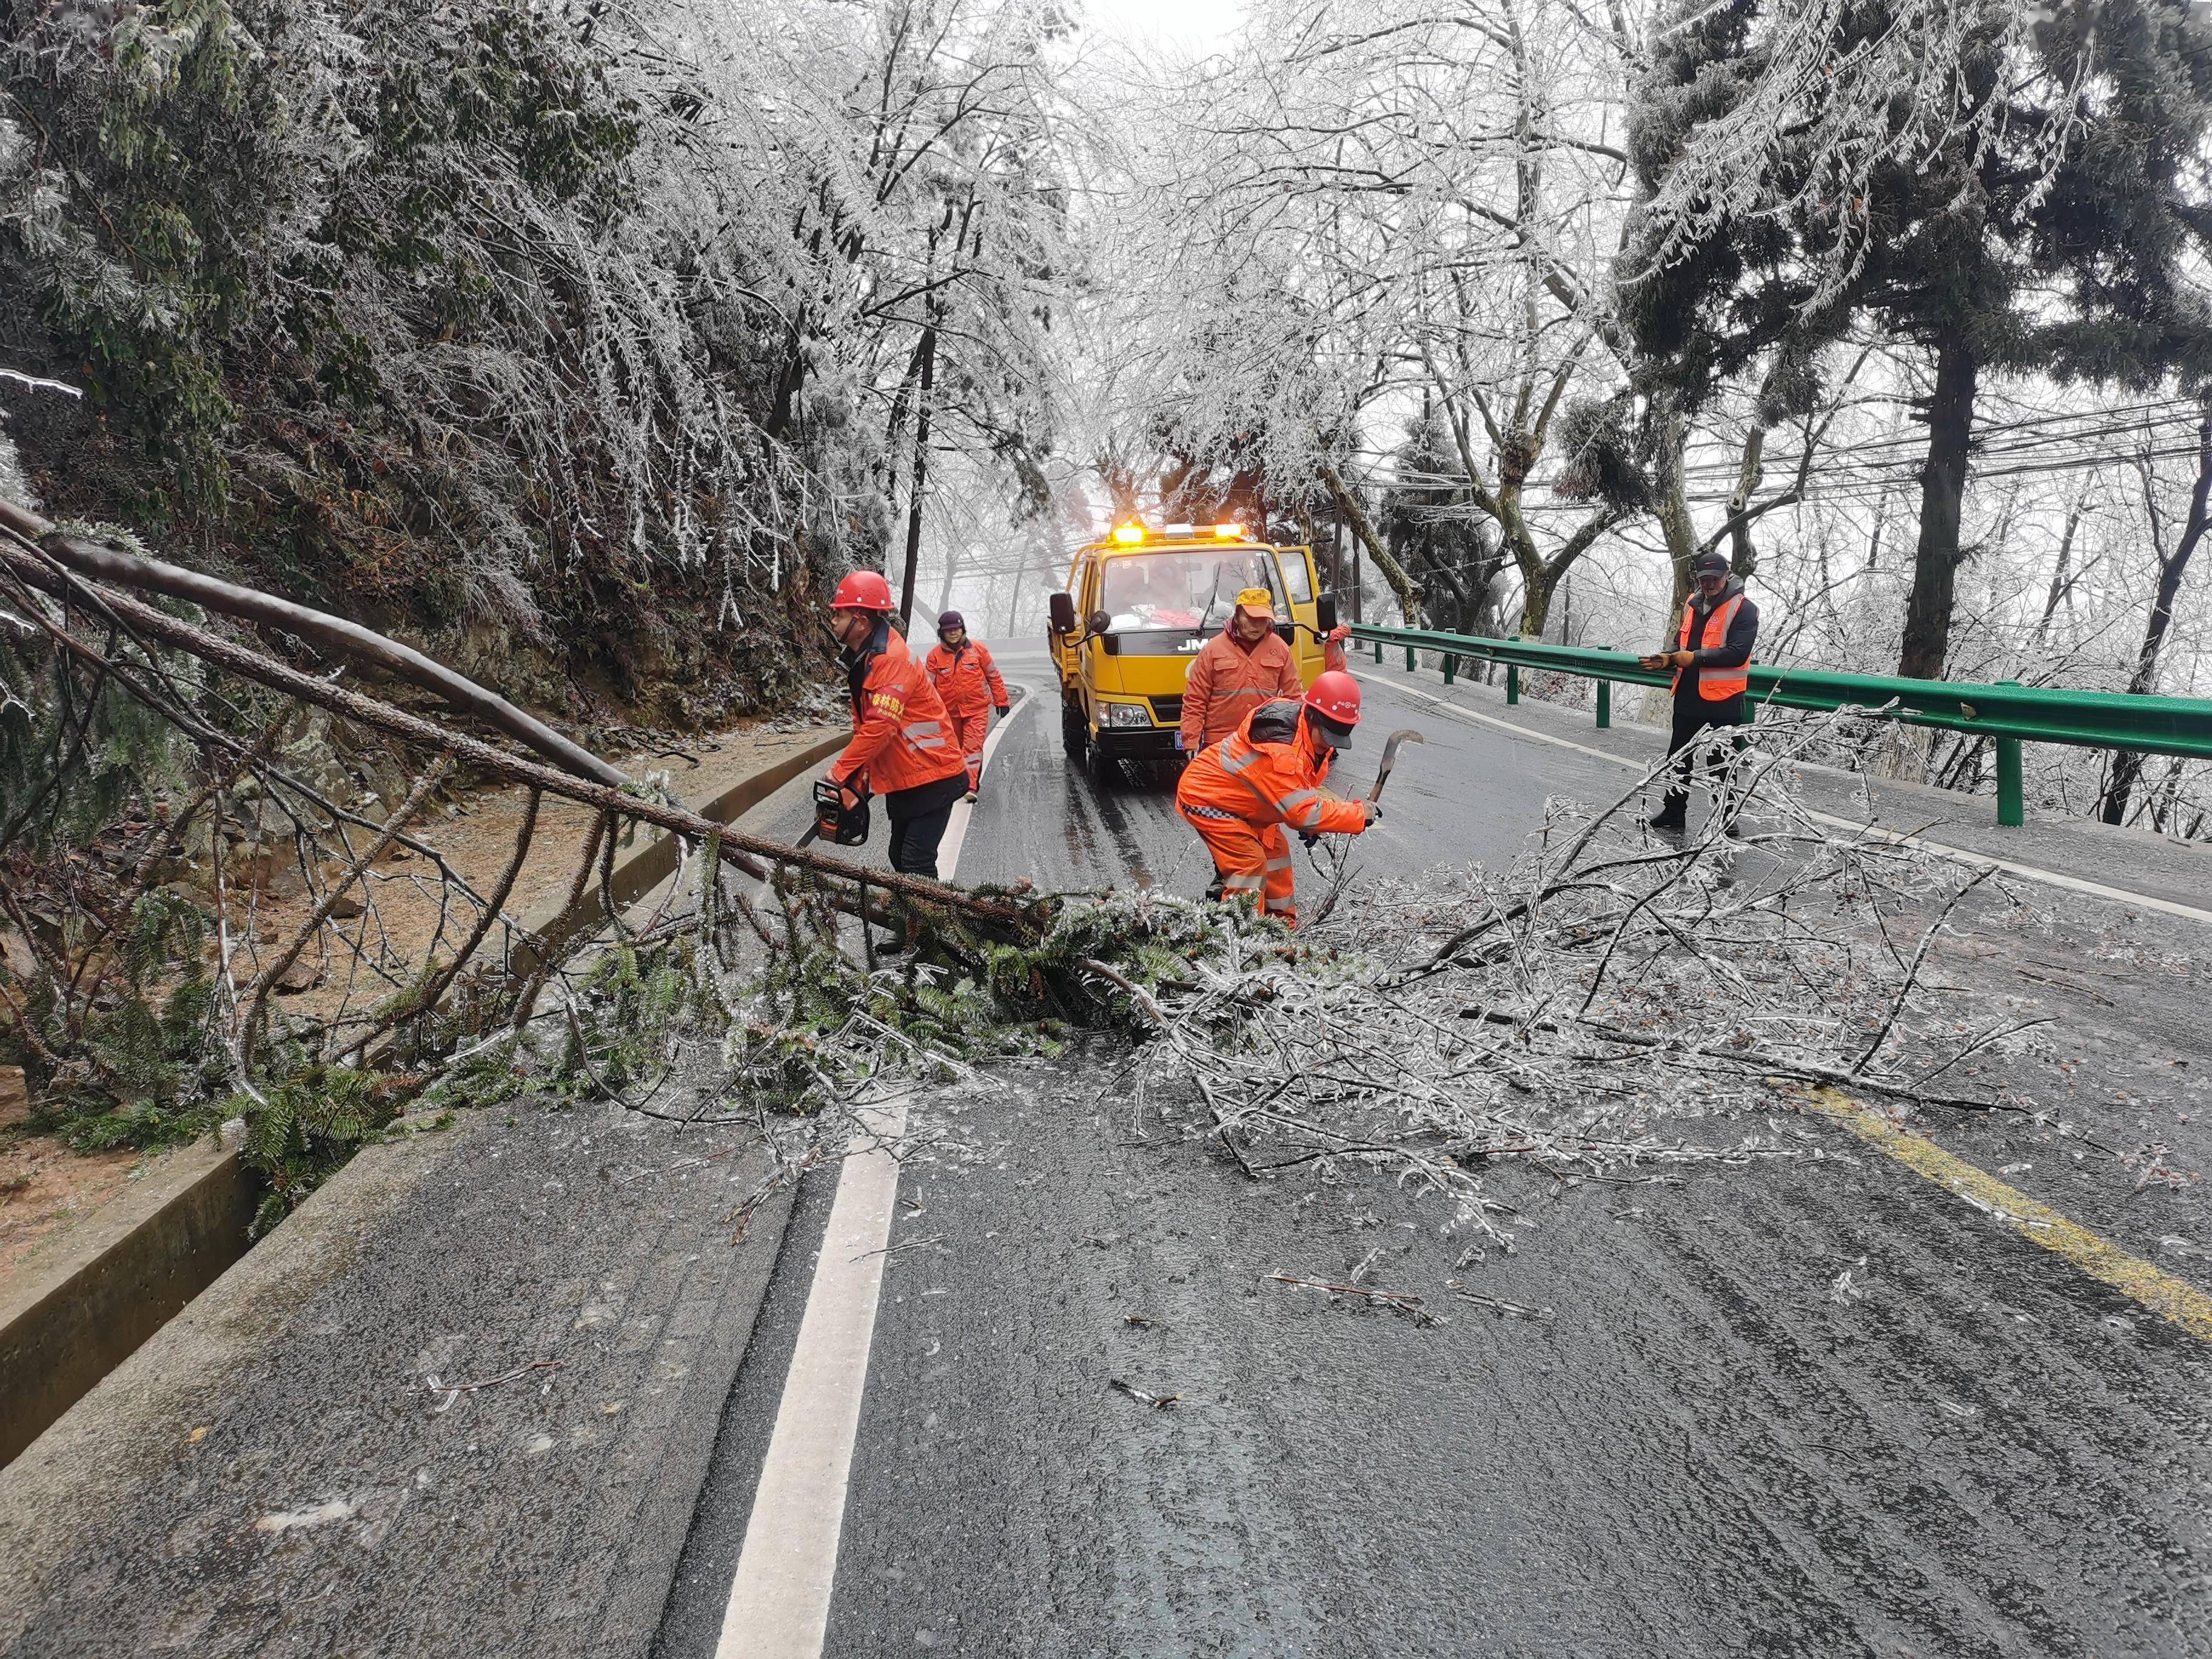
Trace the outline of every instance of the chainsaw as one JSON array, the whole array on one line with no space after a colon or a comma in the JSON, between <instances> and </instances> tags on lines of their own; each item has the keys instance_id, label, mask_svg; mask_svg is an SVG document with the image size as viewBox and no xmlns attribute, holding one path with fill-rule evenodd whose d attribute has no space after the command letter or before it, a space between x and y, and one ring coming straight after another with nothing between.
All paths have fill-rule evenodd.
<instances>
[{"instance_id":1,"label":"chainsaw","mask_svg":"<svg viewBox=\"0 0 2212 1659\"><path fill-rule=\"evenodd\" d=\"M847 805L842 787L827 780L817 780L813 787L816 819L799 838L798 845L802 848L823 836L840 846L859 846L866 843L871 828L870 800L866 793L859 793L854 804Z\"/></svg>"}]
</instances>

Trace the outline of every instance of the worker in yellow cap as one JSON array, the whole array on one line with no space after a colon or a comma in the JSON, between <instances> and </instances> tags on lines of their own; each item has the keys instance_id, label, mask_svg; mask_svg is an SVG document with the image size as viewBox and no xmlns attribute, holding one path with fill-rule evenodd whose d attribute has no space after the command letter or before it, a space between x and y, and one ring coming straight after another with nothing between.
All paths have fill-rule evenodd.
<instances>
[{"instance_id":1,"label":"worker in yellow cap","mask_svg":"<svg viewBox=\"0 0 2212 1659\"><path fill-rule=\"evenodd\" d=\"M1222 632L1205 643L1193 659L1187 678L1176 747L1191 756L1236 732L1255 708L1276 697L1301 697L1304 690L1292 651L1278 633L1271 595L1266 588L1253 586L1237 592L1231 620ZM1326 637L1326 668L1339 671L1346 665L1341 641L1350 631L1340 625Z\"/></svg>"}]
</instances>

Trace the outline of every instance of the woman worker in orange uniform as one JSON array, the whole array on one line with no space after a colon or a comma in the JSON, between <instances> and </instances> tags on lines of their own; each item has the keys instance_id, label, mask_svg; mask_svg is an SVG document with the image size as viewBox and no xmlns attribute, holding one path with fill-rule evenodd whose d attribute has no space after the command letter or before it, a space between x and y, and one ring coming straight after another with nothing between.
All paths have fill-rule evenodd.
<instances>
[{"instance_id":1,"label":"woman worker in orange uniform","mask_svg":"<svg viewBox=\"0 0 2212 1659\"><path fill-rule=\"evenodd\" d=\"M1234 733L1200 750L1182 773L1176 796L1177 809L1205 842L1216 866L1218 887L1223 896L1259 896L1264 913L1296 926L1294 874L1284 825L1304 834L1358 834L1380 816L1373 801L1346 801L1326 798L1322 790L1335 752L1348 746L1359 717L1361 690L1349 672L1331 670L1320 676L1302 702L1280 697L1255 709Z\"/></svg>"},{"instance_id":2,"label":"woman worker in orange uniform","mask_svg":"<svg viewBox=\"0 0 2212 1659\"><path fill-rule=\"evenodd\" d=\"M988 647L968 635L962 613L948 610L939 615L937 626L939 643L929 650L923 665L949 715L967 768L967 800L977 799L984 745L993 708L1003 720L1010 708L1009 692Z\"/></svg>"}]
</instances>

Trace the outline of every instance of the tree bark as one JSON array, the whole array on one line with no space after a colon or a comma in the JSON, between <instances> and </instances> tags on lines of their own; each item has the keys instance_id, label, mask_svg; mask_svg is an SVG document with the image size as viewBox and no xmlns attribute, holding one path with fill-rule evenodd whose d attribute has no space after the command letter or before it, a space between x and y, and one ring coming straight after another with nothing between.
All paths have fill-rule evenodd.
<instances>
[{"instance_id":1,"label":"tree bark","mask_svg":"<svg viewBox=\"0 0 2212 1659\"><path fill-rule=\"evenodd\" d=\"M940 616L950 606L957 578L959 562L957 547L949 547L946 550L946 564L935 608L936 613Z\"/></svg>"},{"instance_id":2,"label":"tree bark","mask_svg":"<svg viewBox=\"0 0 2212 1659\"><path fill-rule=\"evenodd\" d=\"M703 842L709 836L719 839L722 859L757 878L765 879L777 863L808 871L830 882L867 885L925 902L949 905L975 914L1018 921L1022 913L1014 904L973 894L945 882L879 870L866 870L830 855L749 835L683 808L525 759L482 740L298 670L234 641L220 638L130 596L76 578L85 590L142 636L185 652L204 662L365 726L568 800L657 826ZM58 597L70 597L71 580L0 538L0 565L27 585Z\"/></svg>"},{"instance_id":3,"label":"tree bark","mask_svg":"<svg viewBox=\"0 0 2212 1659\"><path fill-rule=\"evenodd\" d=\"M2062 600L2070 603L2070 591L2073 582L2070 567L2071 546L2086 505L2087 484L2071 507L2063 532L2045 604L2033 635L2033 642L2042 644Z\"/></svg>"},{"instance_id":4,"label":"tree bark","mask_svg":"<svg viewBox=\"0 0 2212 1659\"><path fill-rule=\"evenodd\" d=\"M1898 673L1903 677L1932 680L1942 678L1954 606L1965 483L1969 462L1972 419L1978 364L1965 341L1954 335L1943 342L1938 351L1936 380L1929 409L1929 441L1922 475L1922 501L1913 583L1908 602Z\"/></svg>"},{"instance_id":5,"label":"tree bark","mask_svg":"<svg viewBox=\"0 0 2212 1659\"><path fill-rule=\"evenodd\" d=\"M937 325L933 307L931 319L924 326L920 349L921 364L915 418L915 431L899 611L902 631L910 635L925 500L937 336Z\"/></svg>"},{"instance_id":6,"label":"tree bark","mask_svg":"<svg viewBox=\"0 0 2212 1659\"><path fill-rule=\"evenodd\" d=\"M1664 422L1661 441L1656 514L1668 554L1671 573L1671 591L1668 614L1662 638L1670 641L1676 636L1682 609L1686 603L1690 586L1690 563L1698 550L1697 535L1686 498L1686 485L1682 469L1687 428L1679 414L1670 414Z\"/></svg>"},{"instance_id":7,"label":"tree bark","mask_svg":"<svg viewBox=\"0 0 2212 1659\"><path fill-rule=\"evenodd\" d=\"M1738 483L1729 501L1727 526L1730 540L1732 574L1745 578L1755 573L1757 563L1756 548L1751 538L1749 520L1745 516L1763 478L1763 453L1765 427L1756 425L1747 433L1741 457Z\"/></svg>"},{"instance_id":8,"label":"tree bark","mask_svg":"<svg viewBox=\"0 0 2212 1659\"><path fill-rule=\"evenodd\" d=\"M2160 573L2143 641L2128 689L2130 695L2149 695L2155 686L2159 661L2183 577L2207 526L2208 503L2212 503L2212 403L2203 410L2198 429L2199 465L2183 532L2171 556L2158 549ZM2125 823L2130 800L2141 775L2144 757L2134 750L2118 750L2100 815L2106 823L2118 825Z\"/></svg>"},{"instance_id":9,"label":"tree bark","mask_svg":"<svg viewBox=\"0 0 2212 1659\"><path fill-rule=\"evenodd\" d=\"M1520 570L1523 579L1523 611L1517 632L1519 638L1540 641L1547 624L1550 605L1557 580L1543 561L1522 562Z\"/></svg>"},{"instance_id":10,"label":"tree bark","mask_svg":"<svg viewBox=\"0 0 2212 1659\"><path fill-rule=\"evenodd\" d=\"M1400 601L1407 628L1420 628L1419 588L1381 543L1365 514L1334 466L1324 463L1320 469L1321 477L1358 538L1377 565Z\"/></svg>"}]
</instances>

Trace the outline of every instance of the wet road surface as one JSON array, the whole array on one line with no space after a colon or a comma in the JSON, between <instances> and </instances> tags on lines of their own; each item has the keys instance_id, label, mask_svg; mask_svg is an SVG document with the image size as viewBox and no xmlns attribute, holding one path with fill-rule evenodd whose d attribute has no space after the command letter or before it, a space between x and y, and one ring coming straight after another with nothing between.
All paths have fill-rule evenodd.
<instances>
[{"instance_id":1,"label":"wet road surface","mask_svg":"<svg viewBox=\"0 0 2212 1659\"><path fill-rule=\"evenodd\" d=\"M886 1266L824 1652L858 1654L2191 1654L2212 1649L2212 1460L2205 1344L1822 1119L1775 1121L1822 1160L1686 1170L1679 1182L1634 1186L1498 1170L1485 1189L1525 1217L1516 1248L1472 1259L1448 1208L1376 1178L1244 1180L1178 1112L1125 1099L1110 1069L1077 1063L1018 1068L945 1118L947 1152L908 1169ZM2108 1144L2168 1143L2174 1167L2207 1164L2200 938L2184 925L2096 915L2030 936L1975 936L1947 958L1950 971L2060 1008L2079 1120ZM958 876L1081 888L1140 882L1194 894L1209 873L1159 786L1092 787L1061 759L1045 668L1010 651L1008 668L1046 692L1000 744ZM1468 724L1372 685L1364 732L1420 726L1361 857L1376 868L1510 857L1551 794L1611 799L1627 776L1605 762ZM2149 1183L2032 1123L1922 1125L1954 1152L2201 1289L2212 1241L2194 1182ZM729 1414L661 1651L710 1652L733 1557L827 1208L819 1189L802 1204ZM1421 1296L1441 1325L1272 1281L1274 1273L1340 1283L1373 1251L1366 1283ZM1454 1295L1462 1287L1540 1313L1505 1316Z\"/></svg>"}]
</instances>

